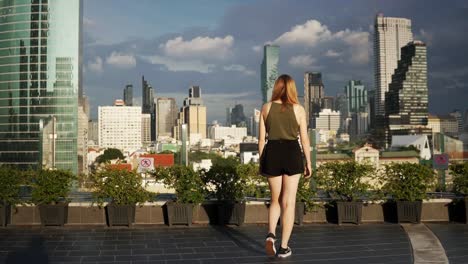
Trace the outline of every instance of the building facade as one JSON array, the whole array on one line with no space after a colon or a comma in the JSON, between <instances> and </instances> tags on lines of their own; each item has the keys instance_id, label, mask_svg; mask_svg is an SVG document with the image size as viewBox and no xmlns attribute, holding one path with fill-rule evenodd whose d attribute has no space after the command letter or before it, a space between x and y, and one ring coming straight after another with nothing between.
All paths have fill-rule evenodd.
<instances>
[{"instance_id":1,"label":"building facade","mask_svg":"<svg viewBox=\"0 0 468 264\"><path fill-rule=\"evenodd\" d=\"M315 128L315 119L321 111L322 107L322 100L325 96L324 90L324 86L322 80L322 74L319 72L306 72L304 75L304 107L306 114L306 118L309 128Z\"/></svg>"},{"instance_id":2,"label":"building facade","mask_svg":"<svg viewBox=\"0 0 468 264\"><path fill-rule=\"evenodd\" d=\"M122 151L132 152L142 147L142 118L141 107L135 106L113 105L115 106L99 106L98 109L99 133L99 147L104 148L116 148Z\"/></svg>"},{"instance_id":3,"label":"building facade","mask_svg":"<svg viewBox=\"0 0 468 264\"><path fill-rule=\"evenodd\" d=\"M76 174L78 170L77 157L78 109L78 98L82 96L80 87L81 67L81 43L82 2L78 0L62 1L54 0L44 1L19 0L15 1L0 1L0 44L0 164L16 165L22 168L34 167L42 167L41 161L43 156L54 156L53 167L69 170ZM47 122L54 120L55 129L52 135L54 146L52 155L42 152L49 150L41 145L43 135L41 131L40 122L47 128Z\"/></svg>"},{"instance_id":4,"label":"building facade","mask_svg":"<svg viewBox=\"0 0 468 264\"><path fill-rule=\"evenodd\" d=\"M126 106L133 106L133 85L129 84L124 88L123 97L123 99Z\"/></svg>"},{"instance_id":5,"label":"building facade","mask_svg":"<svg viewBox=\"0 0 468 264\"><path fill-rule=\"evenodd\" d=\"M405 46L414 39L411 28L411 20L403 18L388 17L384 17L382 13L376 16L374 27L374 61L375 83L375 110L377 116L385 116L385 94L389 89L389 85L392 81L392 76L401 57L401 48Z\"/></svg>"},{"instance_id":6,"label":"building facade","mask_svg":"<svg viewBox=\"0 0 468 264\"><path fill-rule=\"evenodd\" d=\"M173 137L173 127L175 126L177 117L177 107L176 102L174 98L166 98L160 97L162 98L157 98L155 109L156 121L156 138L165 137Z\"/></svg>"},{"instance_id":7,"label":"building facade","mask_svg":"<svg viewBox=\"0 0 468 264\"><path fill-rule=\"evenodd\" d=\"M392 81L386 94L385 105L387 131L386 132L388 144L391 140L391 135L431 134L431 129L427 127L428 121L428 97L427 74L427 60L426 45L420 41L414 41L402 48L401 57L394 75L392 77Z\"/></svg>"},{"instance_id":8,"label":"building facade","mask_svg":"<svg viewBox=\"0 0 468 264\"><path fill-rule=\"evenodd\" d=\"M151 114L141 114L142 119L141 120L141 141L143 146L148 146L151 142Z\"/></svg>"},{"instance_id":9,"label":"building facade","mask_svg":"<svg viewBox=\"0 0 468 264\"><path fill-rule=\"evenodd\" d=\"M319 114L319 115L316 119L316 129L319 130L330 130L337 131L340 129L341 121L341 115L339 111L334 111L330 109L323 109Z\"/></svg>"},{"instance_id":10,"label":"building facade","mask_svg":"<svg viewBox=\"0 0 468 264\"><path fill-rule=\"evenodd\" d=\"M224 127L216 125L211 127L210 136L211 134L212 139L218 140L227 138L231 138L237 140L243 140L243 138L247 136L247 128L245 127L235 127L237 126L233 125L230 127Z\"/></svg>"},{"instance_id":11,"label":"building facade","mask_svg":"<svg viewBox=\"0 0 468 264\"><path fill-rule=\"evenodd\" d=\"M279 46L273 45L264 45L264 55L261 66L261 91L264 104L265 103L270 100L272 95L272 91L274 87L275 82L278 77L279 50Z\"/></svg>"}]
</instances>

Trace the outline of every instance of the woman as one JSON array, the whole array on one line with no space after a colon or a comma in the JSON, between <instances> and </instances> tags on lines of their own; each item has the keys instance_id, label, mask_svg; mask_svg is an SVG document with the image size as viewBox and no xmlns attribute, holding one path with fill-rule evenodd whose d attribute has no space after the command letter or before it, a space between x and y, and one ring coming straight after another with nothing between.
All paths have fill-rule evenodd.
<instances>
[{"instance_id":1,"label":"woman","mask_svg":"<svg viewBox=\"0 0 468 264\"><path fill-rule=\"evenodd\" d=\"M269 232L266 239L265 248L268 255L272 256L276 255L282 258L290 256L293 251L288 247L288 243L294 223L295 206L298 183L302 172L306 178L310 177L311 166L310 159L310 144L308 136L305 110L298 102L295 81L288 75L281 75L276 81L273 90L271 101L265 104L262 108L260 120L259 135L260 173L267 177L271 194L271 200L268 219L269 223ZM282 230L280 249L276 252L275 242L276 238L275 233L278 220L281 214ZM302 152L298 140L299 135L302 144L306 161L306 167L303 163Z\"/></svg>"}]
</instances>

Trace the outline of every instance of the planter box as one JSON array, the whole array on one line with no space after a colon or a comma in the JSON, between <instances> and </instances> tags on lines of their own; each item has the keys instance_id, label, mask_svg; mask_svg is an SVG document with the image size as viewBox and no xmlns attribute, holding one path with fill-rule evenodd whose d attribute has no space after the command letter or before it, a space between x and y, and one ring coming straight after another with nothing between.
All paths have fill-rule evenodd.
<instances>
[{"instance_id":1,"label":"planter box","mask_svg":"<svg viewBox=\"0 0 468 264\"><path fill-rule=\"evenodd\" d=\"M421 221L422 201L408 202L410 201L396 201L397 211L397 219L398 223L405 222L416 223L420 223Z\"/></svg>"},{"instance_id":2,"label":"planter box","mask_svg":"<svg viewBox=\"0 0 468 264\"><path fill-rule=\"evenodd\" d=\"M295 209L295 224L302 225L303 225L303 221L305 213L305 203L303 202L296 202Z\"/></svg>"},{"instance_id":3,"label":"planter box","mask_svg":"<svg viewBox=\"0 0 468 264\"><path fill-rule=\"evenodd\" d=\"M193 204L186 204L171 202L166 202L168 226L172 226L174 224L185 224L189 226L193 225L192 224L193 212Z\"/></svg>"},{"instance_id":4,"label":"planter box","mask_svg":"<svg viewBox=\"0 0 468 264\"><path fill-rule=\"evenodd\" d=\"M361 202L352 202L342 201L338 201L336 202L337 208L337 220L339 225L343 223L350 223L361 224L362 220L362 209L363 203Z\"/></svg>"},{"instance_id":5,"label":"planter box","mask_svg":"<svg viewBox=\"0 0 468 264\"><path fill-rule=\"evenodd\" d=\"M107 221L109 226L120 226L124 225L130 227L135 221L135 205L119 205L113 204L111 203L106 206L107 217Z\"/></svg>"},{"instance_id":6,"label":"planter box","mask_svg":"<svg viewBox=\"0 0 468 264\"><path fill-rule=\"evenodd\" d=\"M1 203L0 204L0 226L4 227L8 225L6 224L9 224L9 220L11 215L11 207L10 205L3 202Z\"/></svg>"},{"instance_id":7,"label":"planter box","mask_svg":"<svg viewBox=\"0 0 468 264\"><path fill-rule=\"evenodd\" d=\"M66 222L67 224L68 212L68 203L61 203L57 204L39 205L40 218L42 226L63 226Z\"/></svg>"},{"instance_id":8,"label":"planter box","mask_svg":"<svg viewBox=\"0 0 468 264\"><path fill-rule=\"evenodd\" d=\"M245 202L231 202L227 201L225 202L221 202L218 206L218 224L224 225L225 224L235 224L239 226L243 224L245 220L245 216L246 206Z\"/></svg>"}]
</instances>

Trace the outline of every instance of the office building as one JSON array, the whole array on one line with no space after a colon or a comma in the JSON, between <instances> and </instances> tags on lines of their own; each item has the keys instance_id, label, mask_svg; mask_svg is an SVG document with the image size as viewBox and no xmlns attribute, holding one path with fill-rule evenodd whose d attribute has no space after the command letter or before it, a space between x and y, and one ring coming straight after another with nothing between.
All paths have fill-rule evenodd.
<instances>
[{"instance_id":1,"label":"office building","mask_svg":"<svg viewBox=\"0 0 468 264\"><path fill-rule=\"evenodd\" d=\"M224 125L228 126L231 126L231 117L232 109L231 107L227 107L226 110L226 124Z\"/></svg>"},{"instance_id":2,"label":"office building","mask_svg":"<svg viewBox=\"0 0 468 264\"><path fill-rule=\"evenodd\" d=\"M428 122L427 126L431 129L433 134L436 133L440 133L445 134L450 136L454 136L458 135L459 132L458 121L455 116L449 115L438 115L440 116L433 115L429 115L428 118Z\"/></svg>"},{"instance_id":3,"label":"office building","mask_svg":"<svg viewBox=\"0 0 468 264\"><path fill-rule=\"evenodd\" d=\"M173 137L173 127L175 126L177 117L177 109L176 102L174 98L167 98L161 97L157 98L155 110L156 120L156 135L157 139L167 137Z\"/></svg>"},{"instance_id":4,"label":"office building","mask_svg":"<svg viewBox=\"0 0 468 264\"><path fill-rule=\"evenodd\" d=\"M98 121L96 120L89 120L88 123L88 141L90 141L89 145L99 145L98 140L99 130Z\"/></svg>"},{"instance_id":5,"label":"office building","mask_svg":"<svg viewBox=\"0 0 468 264\"><path fill-rule=\"evenodd\" d=\"M99 106L98 109L99 133L99 146L102 148L116 148L122 151L132 152L138 150L142 145L142 118L141 107L137 106L125 106L122 100L116 100L113 106Z\"/></svg>"},{"instance_id":6,"label":"office building","mask_svg":"<svg viewBox=\"0 0 468 264\"><path fill-rule=\"evenodd\" d=\"M129 84L124 88L123 99L126 106L133 106L133 85Z\"/></svg>"},{"instance_id":7,"label":"office building","mask_svg":"<svg viewBox=\"0 0 468 264\"><path fill-rule=\"evenodd\" d=\"M206 107L203 103L201 96L201 88L198 86L191 86L189 89L189 97L185 98L183 105L177 115L176 125L174 126L173 133L174 137L179 140L183 138L181 126L186 124L186 127L188 139L192 143L198 140L195 139L205 139L207 136L207 112Z\"/></svg>"},{"instance_id":8,"label":"office building","mask_svg":"<svg viewBox=\"0 0 468 264\"><path fill-rule=\"evenodd\" d=\"M420 41L414 41L402 48L401 57L394 75L392 77L392 81L386 94L385 105L387 132L386 130L387 143L390 143L391 135L431 134L431 129L427 127L428 119L428 97L427 74L427 60L426 45Z\"/></svg>"},{"instance_id":9,"label":"office building","mask_svg":"<svg viewBox=\"0 0 468 264\"><path fill-rule=\"evenodd\" d=\"M88 173L87 157L88 149L88 124L89 116L85 112L83 106L78 106L78 128L77 139L78 169L78 173Z\"/></svg>"},{"instance_id":10,"label":"office building","mask_svg":"<svg viewBox=\"0 0 468 264\"><path fill-rule=\"evenodd\" d=\"M225 127L217 125L215 125L210 128L211 129L210 134L212 138L213 139L217 140L229 138L229 139L233 139L241 141L243 140L243 138L247 136L247 128L245 127L235 127L237 126L233 125L230 127Z\"/></svg>"},{"instance_id":11,"label":"office building","mask_svg":"<svg viewBox=\"0 0 468 264\"><path fill-rule=\"evenodd\" d=\"M341 123L341 115L339 111L334 111L330 109L323 109L319 114L317 118L316 119L316 129L319 130L328 130L337 131L340 129Z\"/></svg>"},{"instance_id":12,"label":"office building","mask_svg":"<svg viewBox=\"0 0 468 264\"><path fill-rule=\"evenodd\" d=\"M389 89L389 85L392 81L392 76L398 65L397 64L401 57L401 48L405 46L414 39L411 28L411 20L403 18L388 17L384 17L382 13L376 16L374 27L374 60L375 82L375 110L377 116L385 116L385 94Z\"/></svg>"},{"instance_id":13,"label":"office building","mask_svg":"<svg viewBox=\"0 0 468 264\"><path fill-rule=\"evenodd\" d=\"M239 104L236 104L234 108L232 108L231 113L231 125L235 125L239 127L246 127L247 121L246 117L244 113L243 105Z\"/></svg>"},{"instance_id":14,"label":"office building","mask_svg":"<svg viewBox=\"0 0 468 264\"><path fill-rule=\"evenodd\" d=\"M16 165L22 168L39 168L44 165L69 170L75 175L78 171L77 143L78 123L78 99L82 98L81 75L81 43L82 1L78 0L61 1L57 0L41 1L20 0L16 1L0 1L0 73L1 77L0 92L0 164ZM41 147L44 137L52 137L54 148ZM42 163L44 157L54 157L48 164ZM50 131L47 127L53 127Z\"/></svg>"},{"instance_id":15,"label":"office building","mask_svg":"<svg viewBox=\"0 0 468 264\"><path fill-rule=\"evenodd\" d=\"M306 72L304 75L304 107L306 114L306 118L309 128L315 128L315 119L318 115L322 109L322 100L325 95L324 90L324 86L322 80L322 74L319 72Z\"/></svg>"},{"instance_id":16,"label":"office building","mask_svg":"<svg viewBox=\"0 0 468 264\"><path fill-rule=\"evenodd\" d=\"M368 104L368 97L367 90L363 84L360 80L350 80L346 86L345 87L345 91L347 102L347 112L350 113L365 112Z\"/></svg>"},{"instance_id":17,"label":"office building","mask_svg":"<svg viewBox=\"0 0 468 264\"><path fill-rule=\"evenodd\" d=\"M264 103L268 102L271 98L275 82L278 77L279 50L279 46L273 45L264 45L264 55L261 66L261 91L263 100L263 104Z\"/></svg>"},{"instance_id":18,"label":"office building","mask_svg":"<svg viewBox=\"0 0 468 264\"><path fill-rule=\"evenodd\" d=\"M463 116L460 110L456 109L450 113L450 116L453 116L457 121L458 128L458 132L456 133L460 133L463 132L464 125L463 122Z\"/></svg>"},{"instance_id":19,"label":"office building","mask_svg":"<svg viewBox=\"0 0 468 264\"><path fill-rule=\"evenodd\" d=\"M141 128L141 141L143 146L147 146L150 145L151 141L151 114L142 114L141 116L142 118L141 123L142 121Z\"/></svg>"}]
</instances>

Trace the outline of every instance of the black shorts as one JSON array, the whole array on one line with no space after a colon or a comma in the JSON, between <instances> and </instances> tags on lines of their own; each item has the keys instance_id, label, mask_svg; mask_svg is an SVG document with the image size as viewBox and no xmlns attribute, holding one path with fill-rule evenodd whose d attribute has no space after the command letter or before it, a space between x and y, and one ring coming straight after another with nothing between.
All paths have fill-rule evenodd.
<instances>
[{"instance_id":1,"label":"black shorts","mask_svg":"<svg viewBox=\"0 0 468 264\"><path fill-rule=\"evenodd\" d=\"M291 175L299 174L304 172L304 165L302 151L300 146L298 140L268 140L265 146L260 159L260 171L263 176L268 176Z\"/></svg>"}]
</instances>

